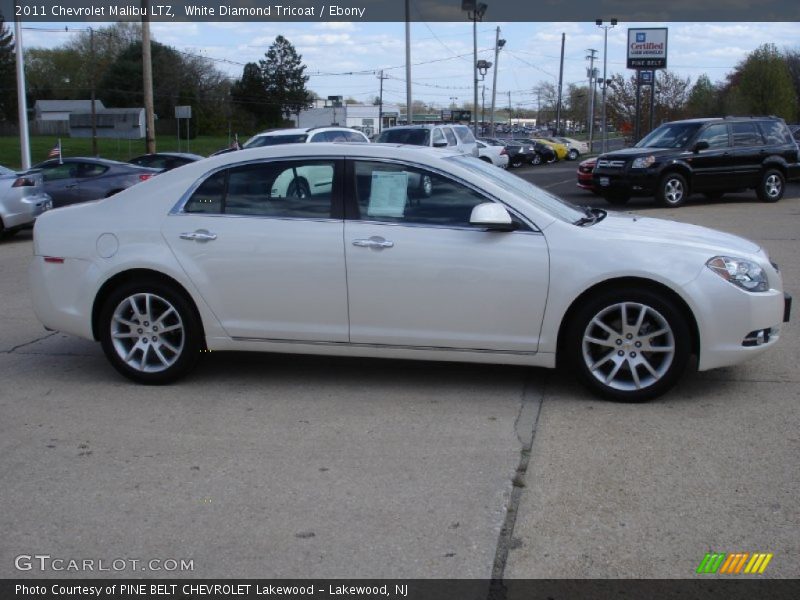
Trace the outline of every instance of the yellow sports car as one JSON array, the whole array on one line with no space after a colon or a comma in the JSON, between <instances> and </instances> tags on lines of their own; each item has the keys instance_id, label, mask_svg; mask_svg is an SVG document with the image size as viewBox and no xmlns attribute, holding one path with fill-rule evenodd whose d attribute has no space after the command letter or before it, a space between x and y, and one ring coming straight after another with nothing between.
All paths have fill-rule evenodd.
<instances>
[{"instance_id":1,"label":"yellow sports car","mask_svg":"<svg viewBox=\"0 0 800 600\"><path fill-rule=\"evenodd\" d=\"M558 160L563 160L567 158L568 152L568 148L566 145L551 138L533 138L538 141L551 147L555 152Z\"/></svg>"}]
</instances>

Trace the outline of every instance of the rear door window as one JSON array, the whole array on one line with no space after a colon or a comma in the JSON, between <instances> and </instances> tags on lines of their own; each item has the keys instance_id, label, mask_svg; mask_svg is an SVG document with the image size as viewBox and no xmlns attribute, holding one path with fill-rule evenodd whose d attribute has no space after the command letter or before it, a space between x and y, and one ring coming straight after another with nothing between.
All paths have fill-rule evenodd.
<instances>
[{"instance_id":1,"label":"rear door window","mask_svg":"<svg viewBox=\"0 0 800 600\"><path fill-rule=\"evenodd\" d=\"M445 136L447 140L448 146L456 146L458 143L454 133L450 127L443 128Z\"/></svg>"},{"instance_id":2,"label":"rear door window","mask_svg":"<svg viewBox=\"0 0 800 600\"><path fill-rule=\"evenodd\" d=\"M735 122L731 124L734 142L734 146L739 147L763 145L763 140L755 122Z\"/></svg>"}]
</instances>

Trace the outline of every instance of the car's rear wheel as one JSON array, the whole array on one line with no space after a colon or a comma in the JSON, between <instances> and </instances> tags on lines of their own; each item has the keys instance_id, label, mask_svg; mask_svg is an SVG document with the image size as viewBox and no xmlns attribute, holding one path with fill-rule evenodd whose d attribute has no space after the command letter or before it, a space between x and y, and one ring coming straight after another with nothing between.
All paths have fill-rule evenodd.
<instances>
[{"instance_id":1,"label":"car's rear wheel","mask_svg":"<svg viewBox=\"0 0 800 600\"><path fill-rule=\"evenodd\" d=\"M688 186L685 178L680 173L672 172L663 176L658 185L656 197L660 204L667 207L674 208L683 205L686 201L688 197Z\"/></svg>"},{"instance_id":2,"label":"car's rear wheel","mask_svg":"<svg viewBox=\"0 0 800 600\"><path fill-rule=\"evenodd\" d=\"M163 384L171 382L183 376L195 365L202 347L200 324L190 301L167 284L155 281L128 283L113 291L103 305L100 315L99 324L100 341L107 358L120 373L136 382L148 384Z\"/></svg>"},{"instance_id":3,"label":"car's rear wheel","mask_svg":"<svg viewBox=\"0 0 800 600\"><path fill-rule=\"evenodd\" d=\"M776 169L767 169L764 173L756 191L759 199L764 202L776 202L780 200L784 193L785 183L785 179L782 173Z\"/></svg>"},{"instance_id":4,"label":"car's rear wheel","mask_svg":"<svg viewBox=\"0 0 800 600\"><path fill-rule=\"evenodd\" d=\"M0 239L5 239L9 238L13 236L20 231L21 228L17 227L11 228L5 228L3 221L0 218Z\"/></svg>"},{"instance_id":5,"label":"car's rear wheel","mask_svg":"<svg viewBox=\"0 0 800 600\"><path fill-rule=\"evenodd\" d=\"M307 198L311 196L310 188L308 182L304 179L299 177L292 180L287 189L287 197L296 198Z\"/></svg>"},{"instance_id":6,"label":"car's rear wheel","mask_svg":"<svg viewBox=\"0 0 800 600\"><path fill-rule=\"evenodd\" d=\"M533 156L530 162L531 162L532 165L540 165L542 162L542 157L537 151Z\"/></svg>"},{"instance_id":7,"label":"car's rear wheel","mask_svg":"<svg viewBox=\"0 0 800 600\"><path fill-rule=\"evenodd\" d=\"M642 402L655 398L673 387L685 369L691 352L691 335L686 319L672 300L653 291L635 288L627 291L608 290L597 295L584 304L571 319L566 338L566 350L569 354L568 363L584 385L605 398L626 402Z\"/></svg>"}]
</instances>

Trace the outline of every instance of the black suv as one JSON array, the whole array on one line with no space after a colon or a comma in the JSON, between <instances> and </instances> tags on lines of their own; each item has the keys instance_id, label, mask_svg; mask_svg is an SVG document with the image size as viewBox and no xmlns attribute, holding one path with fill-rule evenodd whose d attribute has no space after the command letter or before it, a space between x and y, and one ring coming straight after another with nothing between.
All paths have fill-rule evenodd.
<instances>
[{"instance_id":1,"label":"black suv","mask_svg":"<svg viewBox=\"0 0 800 600\"><path fill-rule=\"evenodd\" d=\"M610 204L622 205L632 196L654 196L659 203L668 207L681 206L692 192L701 192L710 198L717 198L726 192L754 189L759 199L765 202L777 202L783 195L786 181L800 178L800 150L785 122L777 117L728 117L685 120L666 123L657 128L631 148L615 151L599 156L593 174L595 186Z\"/></svg>"}]
</instances>

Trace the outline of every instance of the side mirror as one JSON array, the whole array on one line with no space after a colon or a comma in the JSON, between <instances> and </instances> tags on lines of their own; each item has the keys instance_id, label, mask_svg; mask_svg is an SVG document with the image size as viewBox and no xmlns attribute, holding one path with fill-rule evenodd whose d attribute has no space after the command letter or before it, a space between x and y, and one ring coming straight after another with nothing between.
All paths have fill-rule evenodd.
<instances>
[{"instance_id":1,"label":"side mirror","mask_svg":"<svg viewBox=\"0 0 800 600\"><path fill-rule=\"evenodd\" d=\"M695 143L693 149L693 153L697 153L702 150L708 149L710 146L709 147L709 142L707 141L702 140Z\"/></svg>"},{"instance_id":2,"label":"side mirror","mask_svg":"<svg viewBox=\"0 0 800 600\"><path fill-rule=\"evenodd\" d=\"M470 219L470 224L491 231L510 231L514 230L515 226L510 214L502 205L492 202L487 202L478 205L473 208Z\"/></svg>"}]
</instances>

